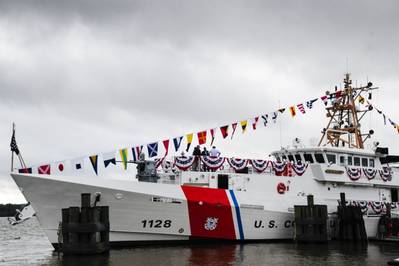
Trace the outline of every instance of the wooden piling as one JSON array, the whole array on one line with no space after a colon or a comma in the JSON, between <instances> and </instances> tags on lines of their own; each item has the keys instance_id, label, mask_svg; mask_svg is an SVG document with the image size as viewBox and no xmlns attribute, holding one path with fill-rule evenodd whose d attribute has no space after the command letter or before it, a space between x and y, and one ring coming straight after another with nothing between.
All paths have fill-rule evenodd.
<instances>
[{"instance_id":1,"label":"wooden piling","mask_svg":"<svg viewBox=\"0 0 399 266\"><path fill-rule=\"evenodd\" d=\"M89 193L82 193L81 196L81 207L90 207L91 198L91 194Z\"/></svg>"},{"instance_id":2,"label":"wooden piling","mask_svg":"<svg viewBox=\"0 0 399 266\"><path fill-rule=\"evenodd\" d=\"M101 232L100 233L101 236L100 237L105 243L109 243L109 232L110 228L109 219L109 207L107 206L101 206L100 217L100 222L105 225L106 230Z\"/></svg>"},{"instance_id":3,"label":"wooden piling","mask_svg":"<svg viewBox=\"0 0 399 266\"><path fill-rule=\"evenodd\" d=\"M64 255L75 254L97 254L107 252L109 251L109 206L94 207L90 207L90 194L85 193L81 195L81 201L82 207L70 207L66 209L62 209L62 228L63 242L61 246Z\"/></svg>"},{"instance_id":4,"label":"wooden piling","mask_svg":"<svg viewBox=\"0 0 399 266\"><path fill-rule=\"evenodd\" d=\"M360 206L346 206L345 193L340 193L340 200L341 198L340 204L338 207L339 238L340 240L361 241L367 241L367 236L364 223L363 216Z\"/></svg>"},{"instance_id":5,"label":"wooden piling","mask_svg":"<svg viewBox=\"0 0 399 266\"><path fill-rule=\"evenodd\" d=\"M302 206L296 205L294 206L295 214L295 237L296 241L301 242L325 242L328 240L327 227L327 205L314 205L313 195L308 195L307 201L308 205Z\"/></svg>"},{"instance_id":6,"label":"wooden piling","mask_svg":"<svg viewBox=\"0 0 399 266\"><path fill-rule=\"evenodd\" d=\"M79 207L70 207L69 210L69 220L68 224L71 226L75 226L79 224L80 216L80 212ZM71 230L69 230L69 243L74 244L80 243L79 242L79 236L75 231Z\"/></svg>"}]
</instances>

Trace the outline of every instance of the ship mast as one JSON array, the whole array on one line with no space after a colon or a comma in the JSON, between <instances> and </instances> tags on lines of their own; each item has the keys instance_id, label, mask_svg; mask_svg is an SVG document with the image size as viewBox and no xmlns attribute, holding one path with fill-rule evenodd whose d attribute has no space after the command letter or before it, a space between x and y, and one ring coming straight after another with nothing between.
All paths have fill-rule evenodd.
<instances>
[{"instance_id":1,"label":"ship mast","mask_svg":"<svg viewBox=\"0 0 399 266\"><path fill-rule=\"evenodd\" d=\"M331 106L326 107L327 113L329 120L327 127L323 129L321 138L319 142L318 146L325 146L330 145L334 147L340 147L338 146L353 148L364 149L364 143L375 132L371 129L367 134L362 134L360 121L364 118L365 114L374 108L370 105L366 105L366 109L362 110L356 106L356 101L365 102L365 97L361 95L364 93L368 93L368 99L371 99L372 95L372 90L379 89L376 87L372 87L372 83L368 82L367 86L352 87L352 81L348 72L344 79L344 89L339 91L338 91L336 86L334 93L326 92L328 99L332 102Z\"/></svg>"}]
</instances>

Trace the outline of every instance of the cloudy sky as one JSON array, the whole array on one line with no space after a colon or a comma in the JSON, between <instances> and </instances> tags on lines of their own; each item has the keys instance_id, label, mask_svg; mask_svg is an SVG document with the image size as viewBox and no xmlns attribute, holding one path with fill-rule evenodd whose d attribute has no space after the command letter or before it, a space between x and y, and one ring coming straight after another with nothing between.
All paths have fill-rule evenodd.
<instances>
[{"instance_id":1,"label":"cloudy sky","mask_svg":"<svg viewBox=\"0 0 399 266\"><path fill-rule=\"evenodd\" d=\"M381 88L372 101L394 120L399 121L399 115L396 108L399 85L399 34L399 1L136 1L0 1L0 203L25 201L10 177L10 142L12 122L17 124L17 142L28 165L35 165L147 143L218 126L268 112L320 96L327 90L339 86L345 72L350 71L355 84L364 84L369 80ZM291 144L294 137L300 137L306 145L320 135L320 131L326 122L322 106L318 105L311 113L291 119L287 114L275 125L235 136L233 140L222 141L220 136L215 142L226 156L264 158L272 151ZM384 127L378 114L371 114L362 124L364 129L373 128L376 132L375 139L390 147L392 153L399 153L398 134L390 127ZM132 178L133 173L127 173L116 178Z\"/></svg>"}]
</instances>

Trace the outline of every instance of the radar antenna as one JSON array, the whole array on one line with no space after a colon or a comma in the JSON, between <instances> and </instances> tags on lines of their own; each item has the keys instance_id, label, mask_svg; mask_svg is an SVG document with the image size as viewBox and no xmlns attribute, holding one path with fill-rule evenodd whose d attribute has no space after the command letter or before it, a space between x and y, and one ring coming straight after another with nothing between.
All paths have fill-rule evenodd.
<instances>
[{"instance_id":1,"label":"radar antenna","mask_svg":"<svg viewBox=\"0 0 399 266\"><path fill-rule=\"evenodd\" d=\"M365 98L361 95L364 93L368 93L368 99L371 99L372 95L372 90L378 89L378 87L372 87L373 85L370 81L366 86L352 87L352 81L348 72L344 79L344 89L339 91L335 88L335 92L331 93L327 91L326 94L328 99L332 102L331 106L326 107L327 113L329 120L327 127L323 129L321 138L319 142L318 146L325 146L330 145L334 147L340 147L338 146L353 148L364 149L364 144L367 139L370 138L374 131L370 129L368 133L362 134L360 121L364 118L365 114L374 108L370 105L366 105L366 109L362 110L356 106L356 100L364 104Z\"/></svg>"}]
</instances>

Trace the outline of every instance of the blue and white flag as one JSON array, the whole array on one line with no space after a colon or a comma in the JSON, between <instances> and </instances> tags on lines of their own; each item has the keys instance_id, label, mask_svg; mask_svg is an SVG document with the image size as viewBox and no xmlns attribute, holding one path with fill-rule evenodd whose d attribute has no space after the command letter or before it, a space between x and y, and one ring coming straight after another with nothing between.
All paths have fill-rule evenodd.
<instances>
[{"instance_id":1,"label":"blue and white flag","mask_svg":"<svg viewBox=\"0 0 399 266\"><path fill-rule=\"evenodd\" d=\"M148 153L149 158L157 156L158 152L158 142L154 142L156 143L152 143L147 145Z\"/></svg>"},{"instance_id":2,"label":"blue and white flag","mask_svg":"<svg viewBox=\"0 0 399 266\"><path fill-rule=\"evenodd\" d=\"M77 172L82 172L86 171L84 169L85 157L79 157L81 158L76 158L72 160L71 159L72 169L73 169Z\"/></svg>"},{"instance_id":3,"label":"blue and white flag","mask_svg":"<svg viewBox=\"0 0 399 266\"><path fill-rule=\"evenodd\" d=\"M276 122L276 120L278 116L278 113L277 112L273 112L273 114L272 119L275 124Z\"/></svg>"},{"instance_id":4,"label":"blue and white flag","mask_svg":"<svg viewBox=\"0 0 399 266\"><path fill-rule=\"evenodd\" d=\"M263 119L264 125L266 128L268 121L268 115L266 114L264 115L262 115L261 118Z\"/></svg>"},{"instance_id":5,"label":"blue and white flag","mask_svg":"<svg viewBox=\"0 0 399 266\"><path fill-rule=\"evenodd\" d=\"M176 152L177 152L181 144L183 137L184 136L179 136L181 137L177 137L173 139L174 147Z\"/></svg>"},{"instance_id":6,"label":"blue and white flag","mask_svg":"<svg viewBox=\"0 0 399 266\"><path fill-rule=\"evenodd\" d=\"M314 102L315 102L319 99L317 98L306 102L306 104L307 108L312 109L313 107Z\"/></svg>"},{"instance_id":7,"label":"blue and white flag","mask_svg":"<svg viewBox=\"0 0 399 266\"><path fill-rule=\"evenodd\" d=\"M104 167L106 168L111 164L116 165L116 159L115 152L106 152L108 153L103 153L102 155L104 163Z\"/></svg>"}]
</instances>

